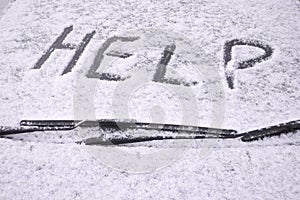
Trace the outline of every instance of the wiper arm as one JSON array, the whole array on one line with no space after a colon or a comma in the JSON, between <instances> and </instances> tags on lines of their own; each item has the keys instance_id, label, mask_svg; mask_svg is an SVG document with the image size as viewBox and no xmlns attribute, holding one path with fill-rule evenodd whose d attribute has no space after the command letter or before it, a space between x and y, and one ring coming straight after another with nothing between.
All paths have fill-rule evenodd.
<instances>
[{"instance_id":1,"label":"wiper arm","mask_svg":"<svg viewBox=\"0 0 300 200\"><path fill-rule=\"evenodd\" d=\"M86 121L74 120L22 120L20 123L21 126L27 126L43 128L50 130L55 128L60 130L64 128L75 128L79 126L82 127L97 127L97 126L101 129L105 131L132 130L138 129L149 130L155 130L171 132L178 132L195 133L213 137L213 136L220 137L231 137L238 132L234 130L224 129L210 128L206 127L192 126L172 124L165 124L153 123L137 122L136 120L132 120L124 119L126 120L114 119L102 119L100 120L92 121L84 120Z\"/></svg>"},{"instance_id":2,"label":"wiper arm","mask_svg":"<svg viewBox=\"0 0 300 200\"><path fill-rule=\"evenodd\" d=\"M172 124L166 124L150 123L138 122L134 120L124 120L102 119L103 120L90 121L68 120L22 120L20 123L21 127L14 128L10 127L0 127L0 136L41 131L61 131L72 130L78 127L99 127L101 130L110 132L122 130L153 130L177 133L173 136L146 136L115 138L106 139L101 137L91 137L78 142L76 143L84 143L87 145L115 145L158 140L191 139L209 139L213 138L218 139L226 139L241 138L241 141L248 142L268 137L277 136L282 134L300 129L300 120L293 121L277 125L242 133L237 133L237 131L229 129L221 129L205 127L191 126Z\"/></svg>"}]
</instances>

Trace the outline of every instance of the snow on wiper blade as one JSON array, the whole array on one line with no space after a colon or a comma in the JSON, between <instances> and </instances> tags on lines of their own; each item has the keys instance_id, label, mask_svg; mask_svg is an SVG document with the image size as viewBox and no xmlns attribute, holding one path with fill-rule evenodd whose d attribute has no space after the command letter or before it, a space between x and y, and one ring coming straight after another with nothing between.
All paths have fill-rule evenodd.
<instances>
[{"instance_id":1,"label":"snow on wiper blade","mask_svg":"<svg viewBox=\"0 0 300 200\"><path fill-rule=\"evenodd\" d=\"M107 131L130 130L135 129L152 130L156 130L170 132L182 132L202 134L204 136L219 137L217 138L228 137L233 137L237 135L237 131L228 129L223 129L204 127L173 124L163 124L155 123L137 122L136 120L128 119L122 120L124 119L101 119L99 120L92 121L87 120L83 121L77 120L22 120L20 123L21 126L26 126L49 127L74 127L78 126L83 127L98 127L103 130Z\"/></svg>"},{"instance_id":2,"label":"snow on wiper blade","mask_svg":"<svg viewBox=\"0 0 300 200\"><path fill-rule=\"evenodd\" d=\"M145 136L141 137L123 138L112 138L108 139L100 137L94 137L88 138L78 142L76 142L80 144L83 143L87 145L107 145L105 146L112 145L116 145L133 143L144 142L152 141L165 140L182 140L201 139L218 138L222 139L231 138L235 138L233 137L224 137L220 136L220 137L215 136L201 135L196 135L198 134L192 135L193 134L189 135L163 136Z\"/></svg>"},{"instance_id":3,"label":"snow on wiper blade","mask_svg":"<svg viewBox=\"0 0 300 200\"><path fill-rule=\"evenodd\" d=\"M101 119L99 120L22 120L20 123L21 126L29 126L48 127L55 127L74 126L74 127L79 125L85 127L99 126L99 123L123 123L121 122L128 123L134 123L137 121L133 119Z\"/></svg>"},{"instance_id":4,"label":"snow on wiper blade","mask_svg":"<svg viewBox=\"0 0 300 200\"><path fill-rule=\"evenodd\" d=\"M0 126L0 135L8 135L22 133L34 132L38 130L37 128L33 128L29 127L30 128L18 127L12 127L4 126Z\"/></svg>"},{"instance_id":5,"label":"snow on wiper blade","mask_svg":"<svg viewBox=\"0 0 300 200\"><path fill-rule=\"evenodd\" d=\"M155 123L137 122L136 120L126 119L103 119L99 120L82 121L78 120L22 120L20 123L21 127L0 127L0 136L5 137L8 135L44 131L64 131L76 129L77 127L86 128L96 128L97 135L90 136L76 143L84 143L88 145L114 145L150 141L159 140L182 139L231 139L238 138L245 142L249 142L267 137L278 136L282 134L291 132L300 129L300 120L293 121L251 131L242 133L237 133L237 131L229 129L221 129L206 127L191 126L174 124L161 124ZM113 132L123 132L129 130L129 134L122 135L114 135ZM163 135L152 135L148 133L148 131L163 132ZM146 130L147 134L136 134L136 132L140 133L140 130Z\"/></svg>"},{"instance_id":6,"label":"snow on wiper blade","mask_svg":"<svg viewBox=\"0 0 300 200\"><path fill-rule=\"evenodd\" d=\"M29 126L46 127L61 127L70 126L68 127L74 126L75 128L76 122L75 120L22 120L20 123L21 126Z\"/></svg>"},{"instance_id":7,"label":"snow on wiper blade","mask_svg":"<svg viewBox=\"0 0 300 200\"><path fill-rule=\"evenodd\" d=\"M244 133L241 134L242 136L241 140L245 142L248 142L256 140L262 139L265 137L267 137L278 136L282 134L291 132L300 129L300 120L295 120L297 121L291 121L286 123L282 123L277 125L251 131Z\"/></svg>"},{"instance_id":8,"label":"snow on wiper blade","mask_svg":"<svg viewBox=\"0 0 300 200\"><path fill-rule=\"evenodd\" d=\"M16 127L0 126L0 136L7 135L11 135L25 133L35 132L42 131L62 131L71 130L75 128L71 126L63 126L65 127L60 126L56 127L40 126L41 127L37 126L21 127Z\"/></svg>"}]
</instances>

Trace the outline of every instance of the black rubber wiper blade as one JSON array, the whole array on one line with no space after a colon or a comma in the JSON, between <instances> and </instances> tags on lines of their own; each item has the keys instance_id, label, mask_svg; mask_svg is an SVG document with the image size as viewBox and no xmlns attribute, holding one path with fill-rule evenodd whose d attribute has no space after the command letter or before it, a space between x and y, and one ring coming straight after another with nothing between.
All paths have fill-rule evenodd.
<instances>
[{"instance_id":1,"label":"black rubber wiper blade","mask_svg":"<svg viewBox=\"0 0 300 200\"><path fill-rule=\"evenodd\" d=\"M22 120L20 123L21 126L26 126L49 127L74 127L81 123L79 126L83 127L87 127L98 126L102 129L114 129L118 130L135 129L155 130L168 131L173 131L196 132L204 132L217 133L215 134L222 133L228 133L228 134L237 132L235 130L204 127L173 124L148 123L144 122L138 122L134 120L124 119L126 120L118 119L102 119L98 120L83 120L85 121L77 120Z\"/></svg>"},{"instance_id":2,"label":"black rubber wiper blade","mask_svg":"<svg viewBox=\"0 0 300 200\"><path fill-rule=\"evenodd\" d=\"M24 133L26 133L38 131L38 128L34 128L28 127L29 128L19 127L12 127L4 126L0 126L0 136L9 135Z\"/></svg>"},{"instance_id":3,"label":"black rubber wiper blade","mask_svg":"<svg viewBox=\"0 0 300 200\"><path fill-rule=\"evenodd\" d=\"M25 133L35 132L52 131L65 131L72 130L76 127L14 127L0 126L0 136L9 135L13 135Z\"/></svg>"},{"instance_id":4,"label":"black rubber wiper blade","mask_svg":"<svg viewBox=\"0 0 300 200\"><path fill-rule=\"evenodd\" d=\"M76 128L76 126L72 124L60 125L53 125L55 124L49 125L32 125L32 126L28 124L29 125L24 126L22 125L19 127L0 126L0 136L10 135L14 135L18 134L34 132L53 131L65 131L72 130Z\"/></svg>"},{"instance_id":5,"label":"black rubber wiper blade","mask_svg":"<svg viewBox=\"0 0 300 200\"><path fill-rule=\"evenodd\" d=\"M256 140L262 139L265 137L271 137L292 132L296 130L300 130L300 120L297 120L272 126L243 133L237 133L237 131L229 129L221 129L205 127L192 126L173 124L167 124L151 123L139 122L129 119L103 119L99 120L84 121L76 120L22 120L20 123L21 127L0 127L0 137L10 135L42 131L62 131L73 130L79 126L83 128L88 127L94 127L98 128L99 132L102 131L109 133L116 131L120 131L133 130L130 136L124 137L111 137L110 139L104 138L99 133L99 137L93 137L84 139L76 143L84 143L88 145L115 145L158 140L185 139L229 139L238 138L245 142L250 142ZM134 130L150 130L175 133L173 135L134 135Z\"/></svg>"},{"instance_id":6,"label":"black rubber wiper blade","mask_svg":"<svg viewBox=\"0 0 300 200\"><path fill-rule=\"evenodd\" d=\"M99 137L94 137L85 139L76 143L80 144L83 143L86 145L101 145L108 146L112 145L129 144L141 142L157 141L162 140L182 140L201 139L208 139L208 137L202 136L189 136L185 135L187 136L148 136L144 137L126 138L118 138L106 139Z\"/></svg>"},{"instance_id":7,"label":"black rubber wiper blade","mask_svg":"<svg viewBox=\"0 0 300 200\"><path fill-rule=\"evenodd\" d=\"M278 136L282 134L289 133L298 130L300 130L300 120L294 120L296 121L291 121L286 123L282 123L277 125L259 129L247 132L240 134L242 136L241 139L241 140L245 142L249 142L257 140L262 139L265 137L269 137Z\"/></svg>"},{"instance_id":8,"label":"black rubber wiper blade","mask_svg":"<svg viewBox=\"0 0 300 200\"><path fill-rule=\"evenodd\" d=\"M99 130L108 131L117 131L122 130L122 131L139 129L146 130L154 130L178 133L182 132L187 133L196 133L198 137L201 135L204 137L226 138L230 137L231 139L237 135L237 131L229 129L223 129L204 127L173 124L165 124L153 123L137 122L136 120L126 119L125 120L121 119L101 119L99 120L87 120L83 121L77 120L22 120L20 123L21 126L45 127L44 128L48 127L48 130L51 130L51 128L55 127L59 129L66 128L76 128L77 126L84 127L99 127Z\"/></svg>"},{"instance_id":9,"label":"black rubber wiper blade","mask_svg":"<svg viewBox=\"0 0 300 200\"><path fill-rule=\"evenodd\" d=\"M131 123L133 122L124 122L104 121L99 121L99 126L104 130L108 129L107 130L111 129L120 130L120 129L125 130L136 129L151 130L155 130L171 132L178 132L197 133L208 134L222 136L232 135L238 133L234 130L224 129L211 128L207 127L189 126L185 125L169 124L149 123L139 122Z\"/></svg>"},{"instance_id":10,"label":"black rubber wiper blade","mask_svg":"<svg viewBox=\"0 0 300 200\"><path fill-rule=\"evenodd\" d=\"M69 127L67 128L75 127L77 123L81 122L78 120L23 120L20 122L20 126L24 126L39 127Z\"/></svg>"}]
</instances>

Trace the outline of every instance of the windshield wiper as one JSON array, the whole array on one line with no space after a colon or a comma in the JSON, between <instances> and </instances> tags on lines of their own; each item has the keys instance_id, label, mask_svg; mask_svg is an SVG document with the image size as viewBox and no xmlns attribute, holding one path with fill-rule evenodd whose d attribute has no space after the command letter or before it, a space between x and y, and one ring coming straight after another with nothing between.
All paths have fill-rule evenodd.
<instances>
[{"instance_id":1,"label":"windshield wiper","mask_svg":"<svg viewBox=\"0 0 300 200\"><path fill-rule=\"evenodd\" d=\"M300 120L295 120L297 121L292 121L285 123L283 123L276 125L255 130L247 132L241 134L241 140L245 142L248 142L256 140L262 139L265 137L269 137L278 136L282 134L284 134L295 131L300 129Z\"/></svg>"},{"instance_id":2,"label":"windshield wiper","mask_svg":"<svg viewBox=\"0 0 300 200\"><path fill-rule=\"evenodd\" d=\"M12 128L14 127L0 127L0 136L4 137L10 135L33 132L46 131L66 131L75 129L78 127L86 128L87 127L99 127L99 131L101 130L107 132L134 130L150 130L168 132L174 133L174 135L160 136L147 135L139 136L132 135L128 137L111 138L109 139L101 137L90 137L76 143L83 143L87 145L114 145L159 140L191 139L230 139L239 138L244 142L248 142L261 139L265 137L271 137L294 131L300 129L300 120L293 121L259 129L243 133L239 133L235 130L227 129L221 129L205 127L192 126L172 124L168 124L148 123L125 119L126 120L103 119L101 120L91 121L69 120L22 120L20 123L20 127Z\"/></svg>"}]
</instances>

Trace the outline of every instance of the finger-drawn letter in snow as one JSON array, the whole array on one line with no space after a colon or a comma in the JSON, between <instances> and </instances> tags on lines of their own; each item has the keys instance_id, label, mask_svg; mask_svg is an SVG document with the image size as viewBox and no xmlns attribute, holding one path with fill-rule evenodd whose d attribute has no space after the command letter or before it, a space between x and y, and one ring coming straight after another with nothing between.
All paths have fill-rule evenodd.
<instances>
[{"instance_id":1,"label":"finger-drawn letter in snow","mask_svg":"<svg viewBox=\"0 0 300 200\"><path fill-rule=\"evenodd\" d=\"M251 39L232 39L234 40L227 41L224 46L224 56L223 56L226 80L230 89L235 89L235 74L236 70L244 69L253 67L256 64L269 59L272 55L274 50L268 45L260 41ZM89 78L95 78L108 81L123 81L127 79L120 74L103 73L99 74L97 71L104 57L105 56L118 57L124 59L128 58L134 54L127 52L108 51L109 47L114 43L119 41L124 43L137 41L141 38L137 37L120 37L114 36L107 39L99 49L97 54L94 59L86 75ZM94 31L85 35L85 36L79 45L68 43L64 44L63 42L66 38L73 30L73 26L65 28L63 32L55 41L34 66L34 69L40 69L42 66L55 50L59 49L76 50L74 55L63 72L62 75L66 74L72 71L73 68L84 51L87 45L89 44L96 32ZM190 83L183 80L178 80L174 78L165 78L166 68L172 57L176 49L176 44L171 44L166 46L162 53L161 58L157 65L156 73L154 74L153 81L163 83L177 85L189 86L198 85L197 80ZM237 46L247 46L261 48L264 52L264 54L247 60L239 61L235 61L233 58L233 49Z\"/></svg>"},{"instance_id":2,"label":"finger-drawn letter in snow","mask_svg":"<svg viewBox=\"0 0 300 200\"><path fill-rule=\"evenodd\" d=\"M76 83L73 96L74 119L89 119L96 120L97 113L95 97L99 87L113 84L111 102L111 116L115 119L132 119L132 109L130 105L132 101L147 103L140 107L138 115L149 112L149 120L155 123L154 132L147 132L147 135L159 135L155 139L167 138L166 130L170 130L170 125L164 122L164 116L171 117L181 125L192 124L197 124L199 106L197 102L197 95L191 87L184 87L194 85L196 81L204 84L197 84L203 88L202 94L215 101L207 101L208 114L204 116L211 127L221 127L224 115L224 94L222 82L222 78L218 72L217 59L206 53L194 41L176 32L158 29L136 29L138 30L124 32L117 37L112 37L105 40L100 45L96 45L86 59L85 65L82 69L82 73L78 73L76 77ZM167 166L178 158L190 145L191 140L174 140L165 145L172 148L164 149L137 157L120 149L95 149L87 146L88 150L106 165L119 169L136 172L146 172ZM114 123L118 131L113 137L107 139L107 144L114 145L121 143L128 132L128 125L133 126L140 125L149 131L150 125L135 120L126 125L122 120ZM92 138L84 132L80 132L80 137L88 143L98 143L99 139ZM130 141L146 141L138 137L137 133L131 132ZM176 130L172 129L171 134L179 138L183 130ZM206 149L212 148L212 143L208 142L203 154L207 153ZM156 160L156 162L147 162L147 160ZM99 130L104 127L99 124ZM127 162L118 162L123 159ZM119 158L117 159L106 159L108 158Z\"/></svg>"},{"instance_id":3,"label":"finger-drawn letter in snow","mask_svg":"<svg viewBox=\"0 0 300 200\"><path fill-rule=\"evenodd\" d=\"M224 55L223 59L224 59L225 74L229 89L234 89L235 71L240 69L244 69L253 67L255 64L259 63L268 59L272 56L273 52L273 49L268 45L260 41L255 40L251 39L233 39L235 40L228 41L225 43L224 48ZM259 48L263 50L264 50L264 54L257 57L242 61L236 63L232 57L233 48L236 46L250 46Z\"/></svg>"},{"instance_id":4,"label":"finger-drawn letter in snow","mask_svg":"<svg viewBox=\"0 0 300 200\"><path fill-rule=\"evenodd\" d=\"M56 49L65 49L72 50L76 49L75 55L73 57L67 66L64 70L62 74L63 75L71 71L76 64L81 55L89 43L96 32L94 31L91 33L86 34L82 41L81 41L79 45L71 44L70 43L64 44L63 42L66 38L73 30L73 26L69 26L71 27L66 27L63 32L56 40L46 52L38 61L35 65L33 69L40 69L42 66L51 55Z\"/></svg>"},{"instance_id":5,"label":"finger-drawn letter in snow","mask_svg":"<svg viewBox=\"0 0 300 200\"><path fill-rule=\"evenodd\" d=\"M105 55L105 54L106 50L110 47L112 43L114 43L118 41L125 42L131 42L135 41L139 39L138 37L118 37L114 36L106 40L99 50L95 58L92 65L88 71L87 75L85 75L89 78L96 78L101 80L114 81L120 81L125 79L120 76L120 75L111 74L107 73L103 73L99 74L97 71ZM125 52L108 52L107 54L106 52L106 56L110 56L122 58L124 59L133 55Z\"/></svg>"}]
</instances>

